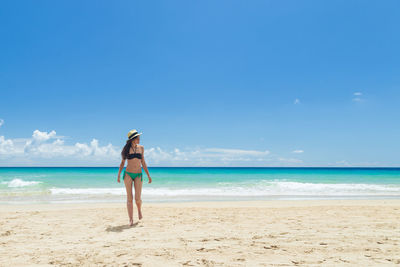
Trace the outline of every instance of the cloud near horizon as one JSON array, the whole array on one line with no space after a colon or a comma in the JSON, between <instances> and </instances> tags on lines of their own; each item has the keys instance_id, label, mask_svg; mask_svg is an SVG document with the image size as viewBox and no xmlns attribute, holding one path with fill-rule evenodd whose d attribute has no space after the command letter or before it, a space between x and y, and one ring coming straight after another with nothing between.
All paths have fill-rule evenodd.
<instances>
[{"instance_id":1,"label":"cloud near horizon","mask_svg":"<svg viewBox=\"0 0 400 267\"><path fill-rule=\"evenodd\" d=\"M93 138L90 143L85 143L65 144L65 136L60 136L53 130L49 132L37 130L35 130L30 138L23 138L7 139L3 136L0 136L0 166L118 166L121 159L120 153L123 148L115 146L110 143L102 146L97 139ZM271 155L270 151L266 150L252 150L221 148L195 148L182 150L177 147L169 151L158 147L145 148L145 159L149 166L284 166L303 162L297 159L286 159Z\"/></svg>"},{"instance_id":2,"label":"cloud near horizon","mask_svg":"<svg viewBox=\"0 0 400 267\"><path fill-rule=\"evenodd\" d=\"M270 152L267 150L263 151L217 148L197 148L183 151L183 150L176 148L171 151L164 150L159 147L146 149L145 154L146 160L149 159L154 165L173 166L256 166L265 165L271 162Z\"/></svg>"},{"instance_id":3,"label":"cloud near horizon","mask_svg":"<svg viewBox=\"0 0 400 267\"><path fill-rule=\"evenodd\" d=\"M76 142L74 145L66 145L64 142L64 136L58 136L54 130L50 132L42 132L36 129L30 138L8 139L0 135L0 159L2 159L1 165L24 166L43 166L43 164L51 166L56 165L65 165L78 164L81 166L89 166L92 164L105 164L110 163L110 159L115 161L119 155L119 149L111 144L104 146L100 146L98 140L94 138L89 144Z\"/></svg>"}]
</instances>

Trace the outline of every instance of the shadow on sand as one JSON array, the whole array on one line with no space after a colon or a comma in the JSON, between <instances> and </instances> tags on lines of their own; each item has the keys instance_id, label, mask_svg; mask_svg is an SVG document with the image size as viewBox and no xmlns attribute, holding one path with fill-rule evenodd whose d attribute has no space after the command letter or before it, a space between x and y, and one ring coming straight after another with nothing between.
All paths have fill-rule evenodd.
<instances>
[{"instance_id":1,"label":"shadow on sand","mask_svg":"<svg viewBox=\"0 0 400 267\"><path fill-rule=\"evenodd\" d=\"M108 226L106 229L107 232L122 232L124 230L135 227L137 226L139 222L135 222L131 227L129 224L117 226Z\"/></svg>"}]
</instances>

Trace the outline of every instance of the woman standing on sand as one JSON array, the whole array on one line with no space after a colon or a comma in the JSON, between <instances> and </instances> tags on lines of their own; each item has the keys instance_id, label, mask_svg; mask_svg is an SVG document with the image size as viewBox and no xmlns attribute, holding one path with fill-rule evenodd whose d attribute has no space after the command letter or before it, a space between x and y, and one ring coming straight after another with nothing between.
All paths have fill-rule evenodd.
<instances>
[{"instance_id":1,"label":"woman standing on sand","mask_svg":"<svg viewBox=\"0 0 400 267\"><path fill-rule=\"evenodd\" d=\"M149 181L148 183L152 182L144 157L144 147L141 145L139 145L141 133L138 133L135 129L128 132L128 139L121 153L122 159L119 169L118 176L118 183L120 183L120 176L121 172L124 167L126 159L128 161L127 166L124 172L123 178L126 189L127 195L127 206L130 224L132 227L133 223L133 202L132 187L132 183L134 183L135 193L135 201L138 211L138 217L140 221L142 219L141 204L142 204L141 195L143 179L142 178L142 166L146 173Z\"/></svg>"}]
</instances>

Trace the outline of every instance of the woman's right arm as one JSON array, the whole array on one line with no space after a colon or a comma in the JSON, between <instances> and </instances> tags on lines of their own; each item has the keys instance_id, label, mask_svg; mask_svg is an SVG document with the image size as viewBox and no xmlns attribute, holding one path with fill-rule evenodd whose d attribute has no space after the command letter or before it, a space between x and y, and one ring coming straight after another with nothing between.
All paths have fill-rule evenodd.
<instances>
[{"instance_id":1,"label":"woman's right arm","mask_svg":"<svg viewBox=\"0 0 400 267\"><path fill-rule=\"evenodd\" d=\"M120 176L121 172L124 167L125 163L125 159L122 159L119 169L118 176L118 181L117 179L118 183L120 183Z\"/></svg>"}]
</instances>

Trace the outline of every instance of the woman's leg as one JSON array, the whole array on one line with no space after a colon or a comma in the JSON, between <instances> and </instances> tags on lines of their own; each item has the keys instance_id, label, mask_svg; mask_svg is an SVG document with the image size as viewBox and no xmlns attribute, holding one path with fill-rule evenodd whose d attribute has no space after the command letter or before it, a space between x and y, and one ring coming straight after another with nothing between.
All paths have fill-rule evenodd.
<instances>
[{"instance_id":1,"label":"woman's leg","mask_svg":"<svg viewBox=\"0 0 400 267\"><path fill-rule=\"evenodd\" d=\"M141 197L142 185L141 177L139 176L134 179L135 195L135 201L137 206L138 212L139 221L141 219L142 219L143 215L142 217L141 207L142 203Z\"/></svg>"},{"instance_id":2,"label":"woman's leg","mask_svg":"<svg viewBox=\"0 0 400 267\"><path fill-rule=\"evenodd\" d=\"M132 180L130 176L128 174L124 173L124 183L126 188L127 196L127 207L129 219L131 226L133 223L133 204L132 185Z\"/></svg>"}]
</instances>

